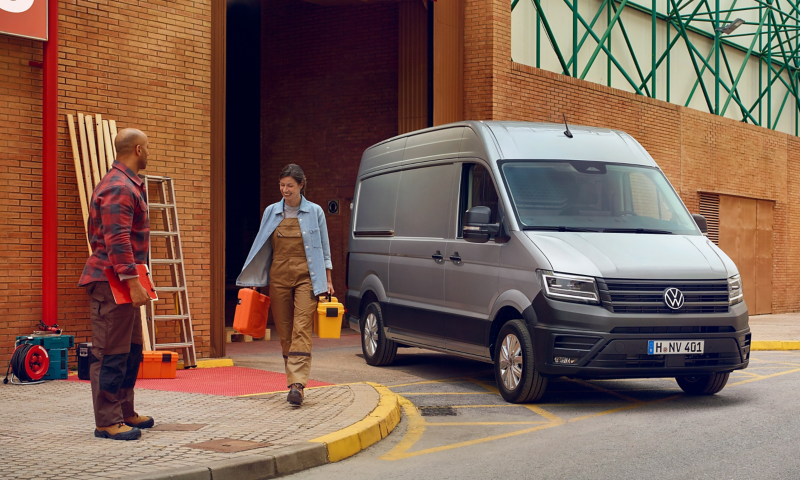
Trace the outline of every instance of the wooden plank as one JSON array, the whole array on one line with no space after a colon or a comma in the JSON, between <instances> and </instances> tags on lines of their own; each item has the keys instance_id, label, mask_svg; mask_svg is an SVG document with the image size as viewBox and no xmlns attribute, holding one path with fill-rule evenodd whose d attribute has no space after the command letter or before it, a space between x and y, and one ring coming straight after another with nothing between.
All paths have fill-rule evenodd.
<instances>
[{"instance_id":1,"label":"wooden plank","mask_svg":"<svg viewBox=\"0 0 800 480\"><path fill-rule=\"evenodd\" d=\"M152 351L152 347L150 337L146 313L146 308L144 305L140 307L141 324L143 332L143 351Z\"/></svg>"},{"instance_id":2,"label":"wooden plank","mask_svg":"<svg viewBox=\"0 0 800 480\"><path fill-rule=\"evenodd\" d=\"M767 200L757 200L757 235L756 258L756 294L755 315L772 314L773 274L774 270L773 259L773 210L774 202Z\"/></svg>"},{"instance_id":3,"label":"wooden plank","mask_svg":"<svg viewBox=\"0 0 800 480\"><path fill-rule=\"evenodd\" d=\"M757 235L756 223L757 211L757 200L748 198L740 198L741 231L739 232L740 240L740 251L738 267L739 267L744 291L744 297L749 309L756 312L756 257Z\"/></svg>"},{"instance_id":4,"label":"wooden plank","mask_svg":"<svg viewBox=\"0 0 800 480\"><path fill-rule=\"evenodd\" d=\"M80 149L82 156L84 181L86 196L90 202L93 189L92 175L90 167L89 155L87 146L85 122L84 115L80 112L78 115L78 125L80 140Z\"/></svg>"},{"instance_id":5,"label":"wooden plank","mask_svg":"<svg viewBox=\"0 0 800 480\"><path fill-rule=\"evenodd\" d=\"M115 161L111 140L111 136L109 126L109 122L106 120L103 121L103 130L105 146L105 151L107 160L108 170L110 171L113 165L114 159Z\"/></svg>"},{"instance_id":6,"label":"wooden plank","mask_svg":"<svg viewBox=\"0 0 800 480\"><path fill-rule=\"evenodd\" d=\"M103 165L98 163L97 155L95 147L94 127L91 115L87 115L85 118L87 136L93 174L94 183L93 187L96 187L102 178L107 173Z\"/></svg>"},{"instance_id":7,"label":"wooden plank","mask_svg":"<svg viewBox=\"0 0 800 480\"><path fill-rule=\"evenodd\" d=\"M97 133L98 159L103 175L107 174L108 169L108 165L105 153L105 145L103 137L102 118L100 114L95 115Z\"/></svg>"},{"instance_id":8,"label":"wooden plank","mask_svg":"<svg viewBox=\"0 0 800 480\"><path fill-rule=\"evenodd\" d=\"M112 145L114 157L116 160L117 156L115 142L117 135L117 128L115 120L109 120L111 136L112 141Z\"/></svg>"},{"instance_id":9,"label":"wooden plank","mask_svg":"<svg viewBox=\"0 0 800 480\"><path fill-rule=\"evenodd\" d=\"M85 229L85 233L87 232L88 212L88 206L82 166L80 158L74 123L74 119L73 115L69 114L67 116L68 127L71 143L75 170L80 202L81 210L83 218L83 222ZM87 237L87 245L91 254L92 250Z\"/></svg>"}]
</instances>

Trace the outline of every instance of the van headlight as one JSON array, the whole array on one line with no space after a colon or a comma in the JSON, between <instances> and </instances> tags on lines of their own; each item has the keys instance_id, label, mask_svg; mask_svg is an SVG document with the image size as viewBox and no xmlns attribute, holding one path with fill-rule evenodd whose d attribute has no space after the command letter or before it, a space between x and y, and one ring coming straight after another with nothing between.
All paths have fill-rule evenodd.
<instances>
[{"instance_id":1,"label":"van headlight","mask_svg":"<svg viewBox=\"0 0 800 480\"><path fill-rule=\"evenodd\" d=\"M599 304L599 295L595 280L593 277L578 276L553 272L544 270L538 270L540 283L546 296L553 299L583 303L595 304Z\"/></svg>"},{"instance_id":2,"label":"van headlight","mask_svg":"<svg viewBox=\"0 0 800 480\"><path fill-rule=\"evenodd\" d=\"M743 301L743 295L742 284L741 279L739 274L733 276L728 279L729 305L734 305L739 303Z\"/></svg>"}]
</instances>

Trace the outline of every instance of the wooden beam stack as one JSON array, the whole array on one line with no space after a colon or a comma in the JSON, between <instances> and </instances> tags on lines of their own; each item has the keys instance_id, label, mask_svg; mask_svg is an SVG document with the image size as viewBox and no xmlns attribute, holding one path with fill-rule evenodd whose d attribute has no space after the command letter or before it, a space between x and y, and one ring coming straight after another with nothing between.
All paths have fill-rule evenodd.
<instances>
[{"instance_id":1,"label":"wooden beam stack","mask_svg":"<svg viewBox=\"0 0 800 480\"><path fill-rule=\"evenodd\" d=\"M79 195L88 248L90 255L92 251L88 239L87 225L89 213L89 207L94 189L106 173L111 169L116 156L114 143L117 133L117 126L115 120L104 120L100 114L94 116L78 113L78 133L76 137L75 122L72 114L66 115L70 137ZM145 351L151 351L150 338L147 325L145 306L140 307Z\"/></svg>"}]
</instances>

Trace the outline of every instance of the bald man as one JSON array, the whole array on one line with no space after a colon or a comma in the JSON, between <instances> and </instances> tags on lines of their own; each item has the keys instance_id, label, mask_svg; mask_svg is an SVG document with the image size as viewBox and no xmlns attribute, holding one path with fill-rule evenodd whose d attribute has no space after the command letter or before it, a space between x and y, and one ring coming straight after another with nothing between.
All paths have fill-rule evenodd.
<instances>
[{"instance_id":1,"label":"bald man","mask_svg":"<svg viewBox=\"0 0 800 480\"><path fill-rule=\"evenodd\" d=\"M148 294L139 281L136 266L147 262L150 231L144 183L136 174L147 167L149 144L146 134L130 127L119 132L115 140L117 159L93 192L87 229L93 253L87 261L78 285L85 287L90 299L90 314L92 329L92 341L90 375L96 426L95 437L119 440L134 440L141 437L141 429L153 427L155 421L150 417L138 415L134 409L134 386L142 356L143 340L139 307L149 300ZM117 305L104 272L109 268L130 286L132 303Z\"/></svg>"}]
</instances>

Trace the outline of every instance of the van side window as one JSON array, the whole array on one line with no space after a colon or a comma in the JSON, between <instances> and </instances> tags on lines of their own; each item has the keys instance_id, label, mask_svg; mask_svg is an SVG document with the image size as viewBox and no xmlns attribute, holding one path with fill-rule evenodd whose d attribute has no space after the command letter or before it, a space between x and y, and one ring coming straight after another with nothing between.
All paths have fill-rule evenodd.
<instances>
[{"instance_id":1,"label":"van side window","mask_svg":"<svg viewBox=\"0 0 800 480\"><path fill-rule=\"evenodd\" d=\"M395 214L400 176L400 172L393 172L363 179L360 185L357 203L355 231L367 233L372 232L389 232L395 230Z\"/></svg>"},{"instance_id":2,"label":"van side window","mask_svg":"<svg viewBox=\"0 0 800 480\"><path fill-rule=\"evenodd\" d=\"M464 220L466 211L475 206L485 206L490 208L492 213L492 222L501 222L500 217L498 215L498 196L490 174L487 168L480 164L464 164L462 168L462 175L460 193L459 221L458 238L463 238L463 232Z\"/></svg>"},{"instance_id":3,"label":"van side window","mask_svg":"<svg viewBox=\"0 0 800 480\"><path fill-rule=\"evenodd\" d=\"M455 178L455 166L451 164L446 164L405 170L401 171L396 209L395 236L404 237L429 238L441 239L446 238L452 207L451 196Z\"/></svg>"}]
</instances>

